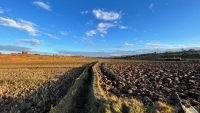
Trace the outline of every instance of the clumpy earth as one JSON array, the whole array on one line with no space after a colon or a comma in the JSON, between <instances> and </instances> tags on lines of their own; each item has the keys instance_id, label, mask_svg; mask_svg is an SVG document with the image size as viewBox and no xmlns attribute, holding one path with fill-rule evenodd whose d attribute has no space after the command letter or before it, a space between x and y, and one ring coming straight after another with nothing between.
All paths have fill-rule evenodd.
<instances>
[{"instance_id":1,"label":"clumpy earth","mask_svg":"<svg viewBox=\"0 0 200 113\"><path fill-rule=\"evenodd\" d=\"M152 105L156 101L160 101L166 103L170 105L177 105L179 102L175 92L177 92L184 103L189 106L190 105L197 106L200 102L200 62L103 62L105 63L100 63L97 69L100 79L100 85L107 95L115 95L122 98L135 98L141 101L147 105Z\"/></svg>"}]
</instances>

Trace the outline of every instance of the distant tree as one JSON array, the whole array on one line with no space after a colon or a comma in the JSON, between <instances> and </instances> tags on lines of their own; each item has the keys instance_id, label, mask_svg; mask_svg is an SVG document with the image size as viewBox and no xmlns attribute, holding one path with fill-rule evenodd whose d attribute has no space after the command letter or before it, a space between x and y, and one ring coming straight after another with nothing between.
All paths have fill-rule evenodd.
<instances>
[{"instance_id":1,"label":"distant tree","mask_svg":"<svg viewBox=\"0 0 200 113\"><path fill-rule=\"evenodd\" d=\"M187 51L183 48L180 50L183 52Z\"/></svg>"},{"instance_id":2,"label":"distant tree","mask_svg":"<svg viewBox=\"0 0 200 113\"><path fill-rule=\"evenodd\" d=\"M0 54L2 54L1 51Z\"/></svg>"}]
</instances>

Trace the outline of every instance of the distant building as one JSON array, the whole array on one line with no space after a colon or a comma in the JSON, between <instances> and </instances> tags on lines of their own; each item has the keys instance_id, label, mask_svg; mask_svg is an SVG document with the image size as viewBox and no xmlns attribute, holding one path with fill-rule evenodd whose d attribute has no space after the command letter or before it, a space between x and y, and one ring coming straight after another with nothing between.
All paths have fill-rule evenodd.
<instances>
[{"instance_id":1,"label":"distant building","mask_svg":"<svg viewBox=\"0 0 200 113\"><path fill-rule=\"evenodd\" d=\"M13 52L10 54L14 55L17 53Z\"/></svg>"},{"instance_id":2,"label":"distant building","mask_svg":"<svg viewBox=\"0 0 200 113\"><path fill-rule=\"evenodd\" d=\"M28 54L28 52L26 51L22 51L22 54Z\"/></svg>"}]
</instances>

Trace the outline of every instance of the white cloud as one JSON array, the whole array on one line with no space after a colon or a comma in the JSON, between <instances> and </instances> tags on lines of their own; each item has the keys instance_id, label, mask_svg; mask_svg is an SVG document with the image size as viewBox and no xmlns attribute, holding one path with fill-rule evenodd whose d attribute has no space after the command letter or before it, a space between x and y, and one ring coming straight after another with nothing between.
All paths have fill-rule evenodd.
<instances>
[{"instance_id":1,"label":"white cloud","mask_svg":"<svg viewBox=\"0 0 200 113\"><path fill-rule=\"evenodd\" d=\"M31 52L29 51L34 51L33 48L21 46L9 45L0 45L0 50L5 51L9 51L14 52L12 51L18 52L27 51Z\"/></svg>"},{"instance_id":2,"label":"white cloud","mask_svg":"<svg viewBox=\"0 0 200 113\"><path fill-rule=\"evenodd\" d=\"M60 34L64 36L67 36L68 34L68 32L66 31L60 31Z\"/></svg>"},{"instance_id":3,"label":"white cloud","mask_svg":"<svg viewBox=\"0 0 200 113\"><path fill-rule=\"evenodd\" d=\"M85 25L93 25L93 21L89 21L85 23L87 24Z\"/></svg>"},{"instance_id":4,"label":"white cloud","mask_svg":"<svg viewBox=\"0 0 200 113\"><path fill-rule=\"evenodd\" d=\"M36 36L37 30L34 26L37 26L35 24L29 21L24 20L22 19L18 19L18 22L15 21L15 20L7 18L0 17L0 25L7 26L15 28L22 30L24 30L28 32L29 32L30 35Z\"/></svg>"},{"instance_id":5,"label":"white cloud","mask_svg":"<svg viewBox=\"0 0 200 113\"><path fill-rule=\"evenodd\" d=\"M127 29L129 27L125 26L121 26L118 28L123 29Z\"/></svg>"},{"instance_id":6,"label":"white cloud","mask_svg":"<svg viewBox=\"0 0 200 113\"><path fill-rule=\"evenodd\" d=\"M122 56L120 54L109 54L109 56L113 57Z\"/></svg>"},{"instance_id":7,"label":"white cloud","mask_svg":"<svg viewBox=\"0 0 200 113\"><path fill-rule=\"evenodd\" d=\"M101 19L106 21L110 21L117 20L121 18L121 13L113 12L115 11L105 12L104 10L98 9L96 10L94 10L92 11L96 18Z\"/></svg>"},{"instance_id":8,"label":"white cloud","mask_svg":"<svg viewBox=\"0 0 200 113\"><path fill-rule=\"evenodd\" d=\"M3 8L2 10L0 6L0 14L4 13L4 12Z\"/></svg>"},{"instance_id":9,"label":"white cloud","mask_svg":"<svg viewBox=\"0 0 200 113\"><path fill-rule=\"evenodd\" d=\"M164 45L157 43L153 43L149 42L144 45L154 47L162 46Z\"/></svg>"},{"instance_id":10,"label":"white cloud","mask_svg":"<svg viewBox=\"0 0 200 113\"><path fill-rule=\"evenodd\" d=\"M99 23L97 27L97 30L102 33L105 34L106 34L108 29L112 27L117 26L111 23Z\"/></svg>"},{"instance_id":11,"label":"white cloud","mask_svg":"<svg viewBox=\"0 0 200 113\"><path fill-rule=\"evenodd\" d=\"M17 42L15 43L20 43L18 44L23 43L29 43L34 46L36 45L40 45L41 43L41 41L37 39L19 39L15 41Z\"/></svg>"},{"instance_id":12,"label":"white cloud","mask_svg":"<svg viewBox=\"0 0 200 113\"><path fill-rule=\"evenodd\" d=\"M45 34L48 36L55 39L61 39L51 34Z\"/></svg>"},{"instance_id":13,"label":"white cloud","mask_svg":"<svg viewBox=\"0 0 200 113\"><path fill-rule=\"evenodd\" d=\"M88 36L92 36L97 34L95 30L89 30L91 31L87 31L86 34Z\"/></svg>"},{"instance_id":14,"label":"white cloud","mask_svg":"<svg viewBox=\"0 0 200 113\"><path fill-rule=\"evenodd\" d=\"M92 41L88 41L87 44L88 45L94 46L96 44Z\"/></svg>"},{"instance_id":15,"label":"white cloud","mask_svg":"<svg viewBox=\"0 0 200 113\"><path fill-rule=\"evenodd\" d=\"M86 32L85 34L90 37L97 34L98 33L100 33L100 36L103 37L104 37L104 34L107 34L107 30L112 27L117 26L111 23L99 23L97 27L97 30L91 30Z\"/></svg>"},{"instance_id":16,"label":"white cloud","mask_svg":"<svg viewBox=\"0 0 200 113\"><path fill-rule=\"evenodd\" d=\"M127 42L123 45L128 46L134 46L134 44L128 43Z\"/></svg>"},{"instance_id":17,"label":"white cloud","mask_svg":"<svg viewBox=\"0 0 200 113\"><path fill-rule=\"evenodd\" d=\"M87 9L86 11L81 11L81 14L87 14L88 13Z\"/></svg>"},{"instance_id":18,"label":"white cloud","mask_svg":"<svg viewBox=\"0 0 200 113\"><path fill-rule=\"evenodd\" d=\"M130 47L135 45L127 42L125 42L124 45L117 45L113 44L113 46L115 46L117 48L125 48Z\"/></svg>"},{"instance_id":19,"label":"white cloud","mask_svg":"<svg viewBox=\"0 0 200 113\"><path fill-rule=\"evenodd\" d=\"M150 9L152 9L154 5L154 3L151 3L150 5Z\"/></svg>"},{"instance_id":20,"label":"white cloud","mask_svg":"<svg viewBox=\"0 0 200 113\"><path fill-rule=\"evenodd\" d=\"M91 39L87 38L82 38L83 42L87 45L94 46L95 44Z\"/></svg>"},{"instance_id":21,"label":"white cloud","mask_svg":"<svg viewBox=\"0 0 200 113\"><path fill-rule=\"evenodd\" d=\"M180 48L183 47L181 48L188 47L191 45L187 45L173 44L174 45L160 43L159 41L153 41L145 43L146 48L152 49L159 48L163 48L167 49L174 48Z\"/></svg>"},{"instance_id":22,"label":"white cloud","mask_svg":"<svg viewBox=\"0 0 200 113\"><path fill-rule=\"evenodd\" d=\"M11 9L2 9L0 6L0 14L2 14L7 11L11 11Z\"/></svg>"},{"instance_id":23,"label":"white cloud","mask_svg":"<svg viewBox=\"0 0 200 113\"><path fill-rule=\"evenodd\" d=\"M102 37L104 37L104 35L102 34L99 35Z\"/></svg>"},{"instance_id":24,"label":"white cloud","mask_svg":"<svg viewBox=\"0 0 200 113\"><path fill-rule=\"evenodd\" d=\"M60 55L60 53L63 54L79 55L88 56L97 57L101 56L102 57L117 56L128 55L134 55L138 54L151 53L157 52L157 53L169 51L181 51L181 48L157 48L153 49L149 48L144 48L146 49L129 50L123 50L125 49L118 50L120 49L114 50L106 50L90 51L74 51L64 50L60 50L58 49L54 51L57 51ZM190 49L200 50L200 47L188 47L183 49L187 50Z\"/></svg>"},{"instance_id":25,"label":"white cloud","mask_svg":"<svg viewBox=\"0 0 200 113\"><path fill-rule=\"evenodd\" d=\"M38 1L34 1L33 4L37 6L46 10L51 11L51 8L49 4L45 4L44 2Z\"/></svg>"}]
</instances>

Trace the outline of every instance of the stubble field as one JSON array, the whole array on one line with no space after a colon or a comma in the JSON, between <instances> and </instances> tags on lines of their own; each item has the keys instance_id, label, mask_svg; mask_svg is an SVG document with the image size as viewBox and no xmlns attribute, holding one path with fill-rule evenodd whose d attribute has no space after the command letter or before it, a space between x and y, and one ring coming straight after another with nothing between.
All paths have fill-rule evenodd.
<instances>
[{"instance_id":1,"label":"stubble field","mask_svg":"<svg viewBox=\"0 0 200 113\"><path fill-rule=\"evenodd\" d=\"M61 99L65 96L68 90L74 83L76 79L90 62L86 60L76 60L72 59L70 60L48 60L26 61L28 60L22 61L2 61L0 64L0 112L4 113L15 112L49 112L53 107L59 103Z\"/></svg>"}]
</instances>

